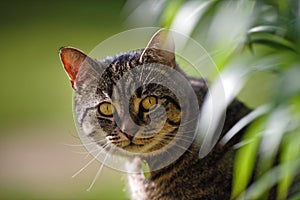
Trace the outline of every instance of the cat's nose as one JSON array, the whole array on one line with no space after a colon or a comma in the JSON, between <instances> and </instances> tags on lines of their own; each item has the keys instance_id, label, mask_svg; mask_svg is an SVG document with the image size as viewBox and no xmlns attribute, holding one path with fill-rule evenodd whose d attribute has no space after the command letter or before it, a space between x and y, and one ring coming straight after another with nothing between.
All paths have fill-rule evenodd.
<instances>
[{"instance_id":1,"label":"cat's nose","mask_svg":"<svg viewBox=\"0 0 300 200\"><path fill-rule=\"evenodd\" d=\"M139 128L131 119L127 118L122 122L121 129L121 131L131 140L135 135L138 132Z\"/></svg>"}]
</instances>

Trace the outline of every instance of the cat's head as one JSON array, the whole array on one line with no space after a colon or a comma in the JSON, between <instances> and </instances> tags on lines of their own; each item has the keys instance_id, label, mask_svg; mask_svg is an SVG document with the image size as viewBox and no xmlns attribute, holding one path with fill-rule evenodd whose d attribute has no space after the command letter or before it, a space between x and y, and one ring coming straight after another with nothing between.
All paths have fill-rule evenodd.
<instances>
[{"instance_id":1,"label":"cat's head","mask_svg":"<svg viewBox=\"0 0 300 200\"><path fill-rule=\"evenodd\" d=\"M192 142L197 116L198 103L194 101L195 95L184 75L177 70L174 51L174 43L167 30L159 30L152 38L144 50L137 51L126 53L100 60L95 60L89 57L80 51L73 48L61 48L60 54L63 65L71 81L75 94L74 110L77 122L82 132L103 147L109 146L113 146L132 154L153 155L168 151L173 147L177 147L177 150L187 148Z\"/></svg>"}]
</instances>

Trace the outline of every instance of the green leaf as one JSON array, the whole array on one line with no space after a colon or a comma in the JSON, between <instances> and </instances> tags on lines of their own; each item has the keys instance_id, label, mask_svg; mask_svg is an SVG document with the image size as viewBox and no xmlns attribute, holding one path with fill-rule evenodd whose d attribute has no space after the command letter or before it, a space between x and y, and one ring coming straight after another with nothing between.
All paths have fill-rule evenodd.
<instances>
[{"instance_id":1,"label":"green leaf","mask_svg":"<svg viewBox=\"0 0 300 200\"><path fill-rule=\"evenodd\" d=\"M245 127L251 123L253 121L262 115L268 112L270 108L270 105L262 105L251 112L238 121L224 136L220 141L220 144L224 145L233 137Z\"/></svg>"},{"instance_id":2,"label":"green leaf","mask_svg":"<svg viewBox=\"0 0 300 200\"><path fill-rule=\"evenodd\" d=\"M171 24L172 24L173 20L181 7L184 3L186 1L182 0L172 0L174 1L169 0L165 8L164 9L162 14L160 18L160 24L165 27L168 28L170 28Z\"/></svg>"},{"instance_id":3,"label":"green leaf","mask_svg":"<svg viewBox=\"0 0 300 200\"><path fill-rule=\"evenodd\" d=\"M284 35L286 31L286 30L281 27L276 26L272 25L260 25L258 26L252 27L248 32L248 34L261 33L267 33L279 35Z\"/></svg>"},{"instance_id":4,"label":"green leaf","mask_svg":"<svg viewBox=\"0 0 300 200\"><path fill-rule=\"evenodd\" d=\"M295 175L300 172L296 170L299 169L300 165L300 158L296 159L298 160L294 160L287 163L281 164L278 166L274 167L267 172L257 180L244 192L237 198L238 200L249 199L262 199L262 195L264 195L266 191L270 189L280 181L283 179L284 175L285 174L279 173L284 169L291 171Z\"/></svg>"},{"instance_id":5,"label":"green leaf","mask_svg":"<svg viewBox=\"0 0 300 200\"><path fill-rule=\"evenodd\" d=\"M300 155L300 138L299 129L298 131L291 133L289 133L289 136L285 138L285 140L282 146L280 160L281 163L288 163L282 167L281 173L283 177L281 181L280 182L279 181L277 194L279 199L286 199L290 187L294 178L295 173L294 175L293 171L289 170L291 168L290 163L289 161L296 160Z\"/></svg>"},{"instance_id":6,"label":"green leaf","mask_svg":"<svg viewBox=\"0 0 300 200\"><path fill-rule=\"evenodd\" d=\"M290 41L280 36L266 32L257 32L249 35L247 44L250 46L254 45L252 44L257 44L266 45L275 49L287 49L292 51L296 53L298 53L298 51L295 45Z\"/></svg>"},{"instance_id":7,"label":"green leaf","mask_svg":"<svg viewBox=\"0 0 300 200\"><path fill-rule=\"evenodd\" d=\"M147 180L150 176L151 175L149 166L147 162L148 161L143 160L142 163L142 168L145 178L147 178Z\"/></svg>"},{"instance_id":8,"label":"green leaf","mask_svg":"<svg viewBox=\"0 0 300 200\"><path fill-rule=\"evenodd\" d=\"M257 153L259 145L261 138L259 134L257 133L261 133L262 128L265 122L265 118L261 118L257 120L249 127L249 128L243 138L243 141L250 141L248 140L252 141L246 145L241 147L237 152L234 165L233 184L232 195L232 199L234 199L244 191L247 187L250 181L253 171Z\"/></svg>"}]
</instances>

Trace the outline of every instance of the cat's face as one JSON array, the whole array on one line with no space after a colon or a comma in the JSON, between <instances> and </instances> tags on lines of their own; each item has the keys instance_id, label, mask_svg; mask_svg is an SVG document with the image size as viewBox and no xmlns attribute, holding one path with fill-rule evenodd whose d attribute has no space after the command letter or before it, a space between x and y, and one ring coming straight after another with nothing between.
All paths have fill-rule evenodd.
<instances>
[{"instance_id":1,"label":"cat's face","mask_svg":"<svg viewBox=\"0 0 300 200\"><path fill-rule=\"evenodd\" d=\"M193 135L194 126L196 119L197 113L190 112L193 106L198 106L190 103L187 98L192 95L189 89L189 84L182 82L186 78L174 69L176 66L174 52L174 46L170 38L166 38L166 32L161 31L153 37L144 51L137 51L123 54L98 61L92 59L76 49L70 48L63 48L60 55L65 68L71 80L75 93L75 115L78 123L82 131L101 146L113 145L130 153L139 154L155 154L166 150L175 145L179 146L183 148L191 143Z\"/></svg>"}]
</instances>

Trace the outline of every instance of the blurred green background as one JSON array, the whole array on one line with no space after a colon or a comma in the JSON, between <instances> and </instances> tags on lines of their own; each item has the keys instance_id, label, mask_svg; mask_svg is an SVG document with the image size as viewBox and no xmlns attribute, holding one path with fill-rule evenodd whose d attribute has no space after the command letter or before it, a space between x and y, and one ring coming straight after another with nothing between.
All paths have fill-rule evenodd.
<instances>
[{"instance_id":1,"label":"blurred green background","mask_svg":"<svg viewBox=\"0 0 300 200\"><path fill-rule=\"evenodd\" d=\"M88 52L103 40L124 29L121 12L125 2L120 0L114 1L14 1L0 1L0 42L1 46L0 59L0 88L1 93L0 120L0 199L125 199L123 174L105 168L91 191L86 191L93 179L99 166L97 161L74 179L70 178L74 173L87 163L90 157L85 159L86 155L72 152L85 152L83 147L70 147L63 144L80 144L73 121L72 110L72 89L58 57L58 51L60 47L70 45Z\"/></svg>"}]
</instances>

